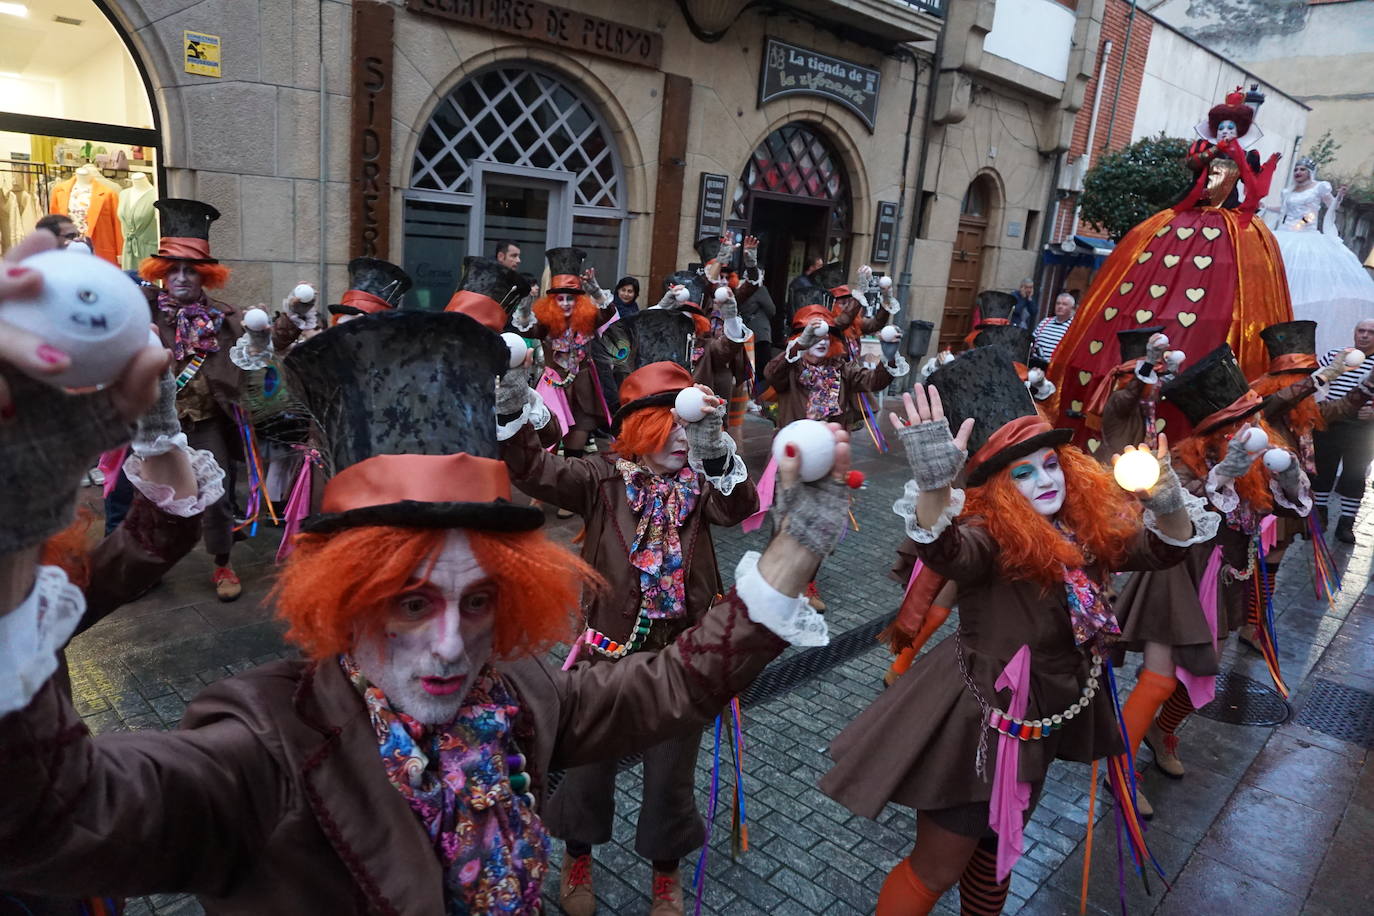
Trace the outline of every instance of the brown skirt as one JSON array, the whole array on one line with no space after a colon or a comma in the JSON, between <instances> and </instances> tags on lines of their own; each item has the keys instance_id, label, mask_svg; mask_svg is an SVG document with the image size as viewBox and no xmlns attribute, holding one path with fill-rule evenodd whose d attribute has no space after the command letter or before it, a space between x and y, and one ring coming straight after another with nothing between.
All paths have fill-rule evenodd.
<instances>
[{"instance_id":1,"label":"brown skirt","mask_svg":"<svg viewBox=\"0 0 1374 916\"><path fill-rule=\"evenodd\" d=\"M1218 674L1218 652L1198 596L1201 580L1216 542L1209 542L1189 547L1183 563L1161 570L1134 573L1123 588L1116 603L1115 610L1122 632L1113 654L1114 663L1123 664L1126 651L1141 652L1148 641L1172 647L1174 664L1197 676ZM1219 629L1227 626L1226 619L1218 619Z\"/></svg>"}]
</instances>

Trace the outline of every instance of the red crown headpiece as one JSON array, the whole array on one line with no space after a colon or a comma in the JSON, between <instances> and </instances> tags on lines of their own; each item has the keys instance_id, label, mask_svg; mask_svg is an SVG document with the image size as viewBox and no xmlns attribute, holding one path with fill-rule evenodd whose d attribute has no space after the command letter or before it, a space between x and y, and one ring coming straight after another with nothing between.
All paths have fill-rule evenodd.
<instances>
[{"instance_id":1,"label":"red crown headpiece","mask_svg":"<svg viewBox=\"0 0 1374 916\"><path fill-rule=\"evenodd\" d=\"M1241 86L1237 86L1235 90L1227 94L1224 103L1212 107L1208 114L1208 123L1214 136L1222 121L1230 120L1236 123L1238 136L1244 136L1248 131L1254 116L1254 110L1245 103L1245 94Z\"/></svg>"}]
</instances>

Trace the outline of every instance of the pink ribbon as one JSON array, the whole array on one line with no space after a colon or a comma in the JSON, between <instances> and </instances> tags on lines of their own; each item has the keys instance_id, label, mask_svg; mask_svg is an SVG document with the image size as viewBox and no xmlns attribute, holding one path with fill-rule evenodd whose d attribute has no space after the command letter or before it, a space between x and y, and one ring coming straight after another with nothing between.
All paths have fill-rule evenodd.
<instances>
[{"instance_id":1,"label":"pink ribbon","mask_svg":"<svg viewBox=\"0 0 1374 916\"><path fill-rule=\"evenodd\" d=\"M580 635L574 642L565 661L561 667L561 671L568 671L574 666L580 653L583 643L589 639L590 630Z\"/></svg>"},{"instance_id":2,"label":"pink ribbon","mask_svg":"<svg viewBox=\"0 0 1374 916\"><path fill-rule=\"evenodd\" d=\"M1198 598L1211 635L1214 649L1216 645L1220 578L1223 564L1221 546L1215 546L1206 565L1198 591ZM1202 676L1195 675L1180 666L1176 666L1175 676L1186 688L1193 707L1199 709L1211 702L1215 695L1215 676L1210 675Z\"/></svg>"},{"instance_id":3,"label":"pink ribbon","mask_svg":"<svg viewBox=\"0 0 1374 916\"><path fill-rule=\"evenodd\" d=\"M1019 759L1020 739L999 732L995 774L989 808L989 825L998 835L997 858L997 882L1006 880L1023 851L1023 836L1026 811L1030 804L1031 784L1017 779ZM995 683L997 691L1011 690L1012 696L1006 713L1012 718L1023 718L1028 704L1030 668L1030 648L1024 644L1011 659Z\"/></svg>"},{"instance_id":4,"label":"pink ribbon","mask_svg":"<svg viewBox=\"0 0 1374 916\"><path fill-rule=\"evenodd\" d=\"M117 484L120 472L128 452L128 445L112 449L101 454L97 466L104 476L102 495L103 499L109 499L111 493Z\"/></svg>"},{"instance_id":5,"label":"pink ribbon","mask_svg":"<svg viewBox=\"0 0 1374 916\"><path fill-rule=\"evenodd\" d=\"M565 390L554 386L551 381L553 375L552 371L546 369L536 387L545 404L559 423L564 436L573 428L572 411Z\"/></svg>"},{"instance_id":6,"label":"pink ribbon","mask_svg":"<svg viewBox=\"0 0 1374 916\"><path fill-rule=\"evenodd\" d=\"M915 563L911 574L903 595L904 599L916 582L924 567L923 561L918 559Z\"/></svg>"},{"instance_id":7,"label":"pink ribbon","mask_svg":"<svg viewBox=\"0 0 1374 916\"><path fill-rule=\"evenodd\" d=\"M312 488L312 466L318 458L318 452L313 449L302 449L302 465L294 483L283 513L283 536L274 561L279 564L285 561L294 549L294 536L298 533L302 520L309 514Z\"/></svg>"},{"instance_id":8,"label":"pink ribbon","mask_svg":"<svg viewBox=\"0 0 1374 916\"><path fill-rule=\"evenodd\" d=\"M1278 538L1277 523L1279 518L1273 514L1265 516L1260 525L1260 542L1261 550L1266 554L1277 544Z\"/></svg>"},{"instance_id":9,"label":"pink ribbon","mask_svg":"<svg viewBox=\"0 0 1374 916\"><path fill-rule=\"evenodd\" d=\"M750 533L759 529L772 506L778 468L776 460L771 457L757 485L757 491L759 503L759 510L745 519L741 524L741 530L746 533Z\"/></svg>"}]
</instances>

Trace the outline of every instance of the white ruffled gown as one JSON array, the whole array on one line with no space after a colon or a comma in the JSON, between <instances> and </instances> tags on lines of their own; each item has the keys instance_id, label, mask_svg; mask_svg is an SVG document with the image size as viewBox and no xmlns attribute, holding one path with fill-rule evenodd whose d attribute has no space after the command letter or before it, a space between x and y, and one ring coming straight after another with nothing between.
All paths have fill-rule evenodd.
<instances>
[{"instance_id":1,"label":"white ruffled gown","mask_svg":"<svg viewBox=\"0 0 1374 916\"><path fill-rule=\"evenodd\" d=\"M1354 326L1363 318L1374 318L1374 282L1355 254L1342 243L1335 225L1332 189L1328 181L1318 181L1304 191L1289 189L1284 192L1279 223L1274 233L1281 250L1290 291L1294 318L1317 321L1317 353L1322 354L1333 348L1351 346ZM1328 208L1322 228L1318 228L1319 209L1324 203Z\"/></svg>"}]
</instances>

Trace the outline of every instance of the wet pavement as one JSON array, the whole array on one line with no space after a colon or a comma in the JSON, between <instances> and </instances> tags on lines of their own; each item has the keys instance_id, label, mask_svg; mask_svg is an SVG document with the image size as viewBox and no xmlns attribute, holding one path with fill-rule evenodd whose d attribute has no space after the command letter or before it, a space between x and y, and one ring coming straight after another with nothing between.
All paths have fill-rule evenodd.
<instances>
[{"instance_id":1,"label":"wet pavement","mask_svg":"<svg viewBox=\"0 0 1374 916\"><path fill-rule=\"evenodd\" d=\"M1295 544L1280 570L1275 600L1279 648L1293 712L1280 725L1237 725L1195 714L1179 732L1187 777L1170 781L1142 754L1143 788L1157 811L1146 836L1169 884L1151 879L1148 895L1133 873L1119 883L1113 812L1099 792L1087 912L1119 913L1123 885L1128 913L1308 914L1330 916L1374 911L1374 769L1367 750L1374 745L1374 595L1365 594L1374 555L1374 514L1365 506L1354 549L1332 543L1345 575L1344 590L1330 605L1312 594L1310 545ZM835 646L826 651L790 649L770 666L744 705L744 774L749 850L731 857L731 812L734 782L727 743L722 756L720 808L713 826L701 912L711 914L871 913L882 878L914 841L914 820L909 810L890 807L876 823L850 814L814 788L828 766L825 746L879 691L890 656L871 636L895 614L902 587L887 577L902 526L890 507L907 477L903 457L878 453L863 432L856 434L856 464L868 477L854 507L860 530L850 532L818 577ZM76 639L68 652L78 709L94 732L175 727L187 702L207 683L290 653L267 604L278 534L264 525L256 537L236 546L233 561L246 586L239 602L220 604L209 584L210 560L199 550L177 567L158 588ZM1025 853L1014 870L1006 914L1077 914L1088 810L1089 766L1056 762L1026 833ZM596 848L594 876L603 914L647 911L650 867L632 851L641 780L639 767L627 760L621 774L613 843ZM1221 666L1271 706L1276 702L1262 659L1232 643ZM715 529L715 542L726 581L743 551L762 548L766 534ZM131 902L129 914L194 914L202 911L190 896L160 895ZM749 417L744 454L755 473L764 465L771 426ZM713 740L708 727L697 759L701 811L709 805ZM548 509L550 531L565 542L577 534L577 520L557 522ZM1123 700L1134 681L1134 659L1117 675ZM958 913L956 889L937 906L938 913ZM1245 709L1208 709L1222 718L1244 718ZM558 852L546 892L556 896ZM951 633L957 613L931 644Z\"/></svg>"}]
</instances>

